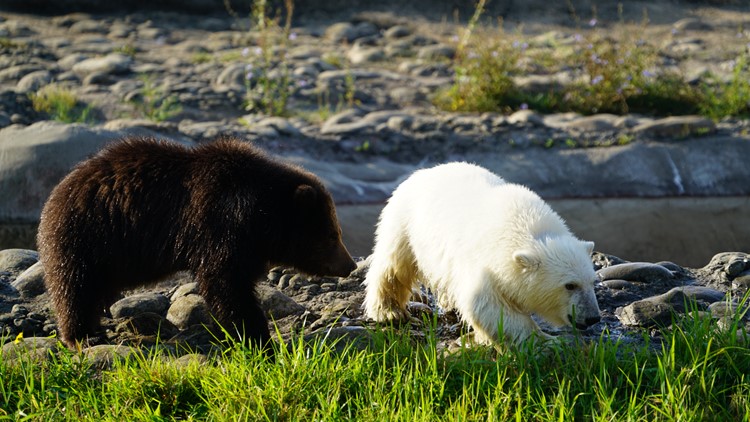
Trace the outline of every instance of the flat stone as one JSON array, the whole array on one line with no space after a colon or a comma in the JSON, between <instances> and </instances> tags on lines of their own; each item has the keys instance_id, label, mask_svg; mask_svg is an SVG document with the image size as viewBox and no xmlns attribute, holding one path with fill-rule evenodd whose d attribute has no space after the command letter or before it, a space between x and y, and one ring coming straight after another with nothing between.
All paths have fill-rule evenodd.
<instances>
[{"instance_id":1,"label":"flat stone","mask_svg":"<svg viewBox=\"0 0 750 422\"><path fill-rule=\"evenodd\" d=\"M111 305L110 310L113 318L118 318L131 317L139 313L150 312L158 314L164 314L167 310L169 306L169 299L161 293L148 292L128 296L118 301Z\"/></svg>"},{"instance_id":2,"label":"flat stone","mask_svg":"<svg viewBox=\"0 0 750 422\"><path fill-rule=\"evenodd\" d=\"M84 60L74 65L71 69L76 73L86 75L96 72L102 72L112 74L123 74L128 72L134 60L129 56L119 53L113 53L100 58L92 58Z\"/></svg>"},{"instance_id":3,"label":"flat stone","mask_svg":"<svg viewBox=\"0 0 750 422\"><path fill-rule=\"evenodd\" d=\"M716 124L711 120L701 116L674 116L656 120L636 126L633 130L634 133L659 138L668 138L679 139L699 135L703 136L712 133L716 131Z\"/></svg>"},{"instance_id":4,"label":"flat stone","mask_svg":"<svg viewBox=\"0 0 750 422\"><path fill-rule=\"evenodd\" d=\"M597 273L601 280L606 280L617 279L640 282L650 283L657 282L661 282L673 279L673 275L671 271L664 267L655 264L644 262L629 262L600 269Z\"/></svg>"}]
</instances>

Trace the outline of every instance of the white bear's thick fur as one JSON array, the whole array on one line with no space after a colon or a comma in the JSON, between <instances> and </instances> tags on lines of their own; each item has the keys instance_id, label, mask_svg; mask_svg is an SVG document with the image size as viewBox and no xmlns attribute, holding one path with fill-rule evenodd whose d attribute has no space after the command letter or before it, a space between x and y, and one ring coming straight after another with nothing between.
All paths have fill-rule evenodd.
<instances>
[{"instance_id":1,"label":"white bear's thick fur","mask_svg":"<svg viewBox=\"0 0 750 422\"><path fill-rule=\"evenodd\" d=\"M469 163L457 162L417 171L397 187L380 216L371 263L366 279L366 297L364 305L367 316L381 322L407 317L406 306L414 285L420 282L436 292L441 308L454 308L475 331L475 341L482 343L500 343L499 326L510 340L518 344L534 333L547 340L552 337L541 331L530 315L535 314L556 325L574 325L584 327L599 321L599 310L594 291L595 274L590 256L594 245L575 238L559 216L536 194L523 186L509 183L485 169Z\"/></svg>"}]
</instances>

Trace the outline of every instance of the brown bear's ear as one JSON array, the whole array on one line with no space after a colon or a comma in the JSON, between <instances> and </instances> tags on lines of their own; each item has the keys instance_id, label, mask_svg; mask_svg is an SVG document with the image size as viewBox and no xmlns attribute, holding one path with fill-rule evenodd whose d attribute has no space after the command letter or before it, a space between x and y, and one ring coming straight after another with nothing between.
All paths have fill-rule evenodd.
<instances>
[{"instance_id":1,"label":"brown bear's ear","mask_svg":"<svg viewBox=\"0 0 750 422\"><path fill-rule=\"evenodd\" d=\"M294 195L294 199L295 203L300 204L309 204L315 201L317 197L317 193L316 189L312 186L305 184L297 186Z\"/></svg>"}]
</instances>

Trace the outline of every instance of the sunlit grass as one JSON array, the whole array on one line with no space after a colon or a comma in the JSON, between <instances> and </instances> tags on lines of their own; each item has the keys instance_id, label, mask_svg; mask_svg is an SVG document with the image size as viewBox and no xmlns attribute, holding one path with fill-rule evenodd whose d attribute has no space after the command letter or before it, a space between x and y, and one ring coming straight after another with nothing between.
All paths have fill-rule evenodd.
<instances>
[{"instance_id":1,"label":"sunlit grass","mask_svg":"<svg viewBox=\"0 0 750 422\"><path fill-rule=\"evenodd\" d=\"M58 86L53 84L44 86L37 91L29 95L32 102L32 106L35 111L47 114L51 119L67 123L87 123L91 118L92 107L81 102L72 90Z\"/></svg>"},{"instance_id":2,"label":"sunlit grass","mask_svg":"<svg viewBox=\"0 0 750 422\"><path fill-rule=\"evenodd\" d=\"M28 358L17 361L0 361L0 418L40 420L443 420L747 420L750 413L750 353L741 313L736 316L728 329L719 331L714 321L697 313L666 329L662 344L650 344L647 335L639 342L610 339L605 335L592 343L570 342L546 354L530 348L510 349L499 352L486 347L469 347L450 353L437 348L431 329L421 341L391 327L373 334L370 347L362 350L351 347L338 348L299 341L278 350L274 361L257 352L236 345L203 363L196 361L179 367L158 354L136 355L117 361L112 369L100 371L66 351L44 362Z\"/></svg>"}]
</instances>

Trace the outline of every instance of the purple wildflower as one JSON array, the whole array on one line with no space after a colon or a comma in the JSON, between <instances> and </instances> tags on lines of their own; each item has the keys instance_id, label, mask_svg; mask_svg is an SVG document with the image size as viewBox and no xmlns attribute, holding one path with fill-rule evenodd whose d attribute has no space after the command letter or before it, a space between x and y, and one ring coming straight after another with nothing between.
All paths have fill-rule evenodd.
<instances>
[{"instance_id":1,"label":"purple wildflower","mask_svg":"<svg viewBox=\"0 0 750 422\"><path fill-rule=\"evenodd\" d=\"M600 75L597 75L591 80L591 84L594 85L596 85L601 82L604 78L604 77Z\"/></svg>"},{"instance_id":2,"label":"purple wildflower","mask_svg":"<svg viewBox=\"0 0 750 422\"><path fill-rule=\"evenodd\" d=\"M588 23L589 26L592 27L596 26L598 22L599 21L595 18L592 18Z\"/></svg>"}]
</instances>

